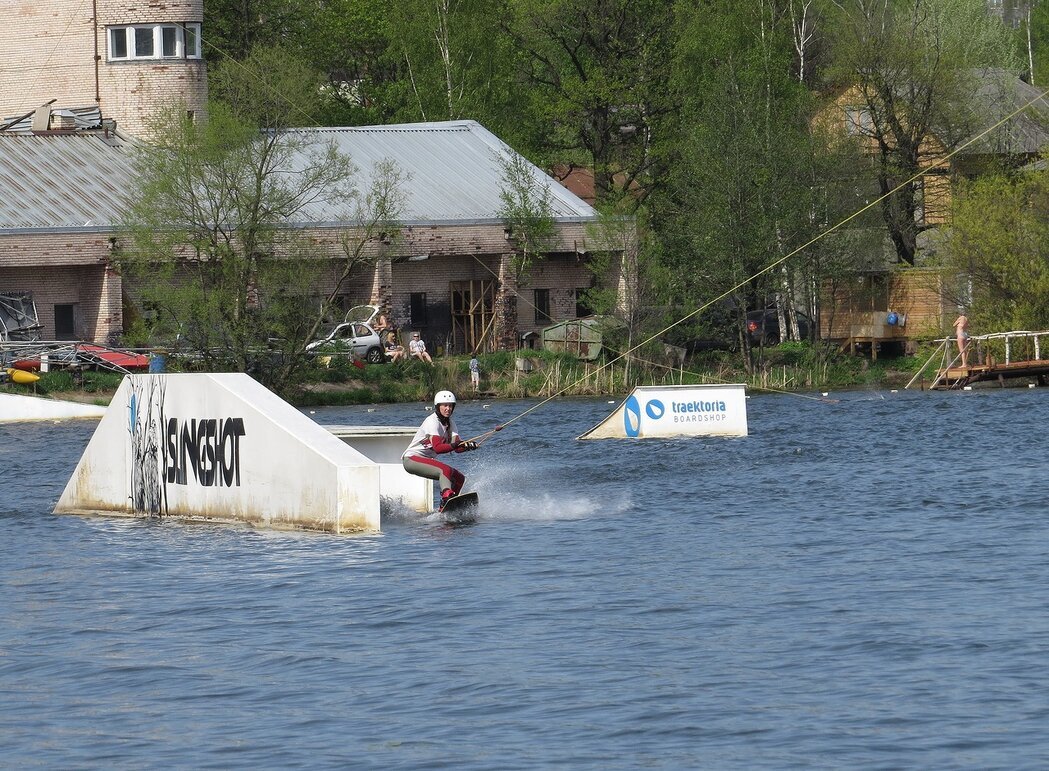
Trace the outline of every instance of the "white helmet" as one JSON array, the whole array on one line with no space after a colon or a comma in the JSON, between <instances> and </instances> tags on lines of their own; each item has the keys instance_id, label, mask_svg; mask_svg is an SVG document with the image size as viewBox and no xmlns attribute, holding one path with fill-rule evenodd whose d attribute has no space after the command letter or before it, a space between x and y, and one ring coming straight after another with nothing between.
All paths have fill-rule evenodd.
<instances>
[{"instance_id":1,"label":"white helmet","mask_svg":"<svg viewBox=\"0 0 1049 771\"><path fill-rule=\"evenodd\" d=\"M444 390L446 391L440 391L435 394L434 401L434 405L435 407L441 404L456 404L456 396L450 391Z\"/></svg>"}]
</instances>

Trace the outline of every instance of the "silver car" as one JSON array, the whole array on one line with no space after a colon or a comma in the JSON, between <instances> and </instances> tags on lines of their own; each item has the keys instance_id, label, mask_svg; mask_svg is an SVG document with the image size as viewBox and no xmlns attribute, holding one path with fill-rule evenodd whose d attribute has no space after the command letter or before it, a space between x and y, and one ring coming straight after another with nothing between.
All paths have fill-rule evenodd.
<instances>
[{"instance_id":1,"label":"silver car","mask_svg":"<svg viewBox=\"0 0 1049 771\"><path fill-rule=\"evenodd\" d=\"M372 364L380 364L386 360L385 353L379 335L369 324L358 321L346 321L329 330L325 337L310 342L305 349L310 352L351 352L355 356Z\"/></svg>"}]
</instances>

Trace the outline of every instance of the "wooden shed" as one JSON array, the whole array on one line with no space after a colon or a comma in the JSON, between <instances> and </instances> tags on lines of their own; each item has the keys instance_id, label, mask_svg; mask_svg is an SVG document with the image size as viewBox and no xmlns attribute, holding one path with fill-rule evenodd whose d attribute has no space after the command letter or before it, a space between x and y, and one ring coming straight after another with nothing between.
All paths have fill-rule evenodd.
<instances>
[{"instance_id":1,"label":"wooden shed","mask_svg":"<svg viewBox=\"0 0 1049 771\"><path fill-rule=\"evenodd\" d=\"M882 271L869 271L838 280L825 282L822 289L820 327L820 338L839 342L853 351L869 348L874 357L885 343L896 344L905 349L908 341L944 336L957 312L956 302L950 299L952 283L941 269L901 267Z\"/></svg>"}]
</instances>

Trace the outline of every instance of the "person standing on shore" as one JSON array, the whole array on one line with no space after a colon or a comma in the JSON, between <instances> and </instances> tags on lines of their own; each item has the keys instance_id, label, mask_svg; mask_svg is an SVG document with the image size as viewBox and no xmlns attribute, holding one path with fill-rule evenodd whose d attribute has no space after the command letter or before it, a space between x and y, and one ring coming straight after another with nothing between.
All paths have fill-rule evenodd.
<instances>
[{"instance_id":1,"label":"person standing on shore","mask_svg":"<svg viewBox=\"0 0 1049 771\"><path fill-rule=\"evenodd\" d=\"M479 362L475 354L473 355L469 363L470 374L474 392L479 392L479 381L480 377L479 368Z\"/></svg>"},{"instance_id":2,"label":"person standing on shore","mask_svg":"<svg viewBox=\"0 0 1049 771\"><path fill-rule=\"evenodd\" d=\"M956 341L960 357L961 357L961 367L968 367L968 362L969 322L967 316L963 313L958 316L953 325L956 333Z\"/></svg>"}]
</instances>

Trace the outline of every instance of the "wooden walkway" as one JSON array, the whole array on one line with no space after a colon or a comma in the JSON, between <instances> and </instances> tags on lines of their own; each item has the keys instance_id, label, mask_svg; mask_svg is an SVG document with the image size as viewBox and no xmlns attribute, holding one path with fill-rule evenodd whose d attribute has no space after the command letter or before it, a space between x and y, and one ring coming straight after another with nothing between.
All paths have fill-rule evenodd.
<instances>
[{"instance_id":1,"label":"wooden walkway","mask_svg":"<svg viewBox=\"0 0 1049 771\"><path fill-rule=\"evenodd\" d=\"M956 390L978 382L996 380L1004 386L1005 380L1016 378L1037 378L1038 385L1043 386L1047 385L1046 377L1049 373L1049 360L1027 360L1000 364L984 364L965 367L951 367L939 371L936 379L929 388L937 390Z\"/></svg>"},{"instance_id":2,"label":"wooden walkway","mask_svg":"<svg viewBox=\"0 0 1049 771\"><path fill-rule=\"evenodd\" d=\"M939 368L930 389L937 390L958 390L979 382L996 381L1003 386L1007 380L1019 378L1035 378L1039 386L1046 386L1049 373L1049 359L1042 358L1041 337L1049 336L1049 332L1012 331L971 337L969 344L970 358L980 363L967 366L961 366L956 355L955 360ZM945 352L953 342L952 337L942 341Z\"/></svg>"}]
</instances>

